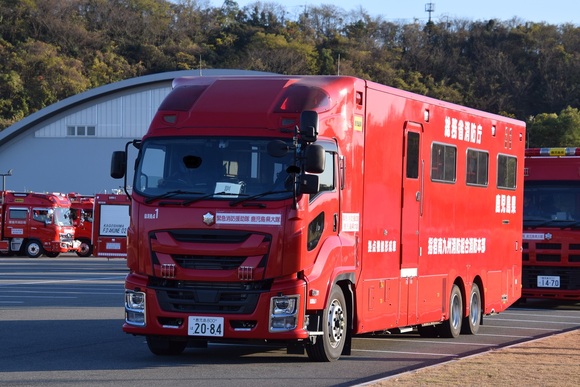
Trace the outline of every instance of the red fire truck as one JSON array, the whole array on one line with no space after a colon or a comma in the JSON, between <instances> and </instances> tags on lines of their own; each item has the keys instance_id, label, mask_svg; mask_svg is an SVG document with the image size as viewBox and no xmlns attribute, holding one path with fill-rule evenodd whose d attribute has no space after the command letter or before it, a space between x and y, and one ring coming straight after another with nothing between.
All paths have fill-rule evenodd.
<instances>
[{"instance_id":1,"label":"red fire truck","mask_svg":"<svg viewBox=\"0 0 580 387\"><path fill-rule=\"evenodd\" d=\"M524 140L525 123L347 76L248 76L244 77L187 77L174 80L172 91L161 104L145 136L112 155L111 177L127 179L128 158L136 156L128 242L124 332L145 336L151 352L161 355L181 353L189 343L205 345L209 342L254 340L285 345L290 353L307 353L312 361L332 361L350 353L352 335L370 332L417 330L421 335L455 337L461 333L476 334L485 314L501 312L520 298Z\"/></svg>"},{"instance_id":2,"label":"red fire truck","mask_svg":"<svg viewBox=\"0 0 580 387\"><path fill-rule=\"evenodd\" d=\"M100 193L95 195L94 206L94 223L92 241L93 239L93 254L98 257L117 258L126 258L127 254L127 229L129 225L129 218L130 198L124 193Z\"/></svg>"},{"instance_id":3,"label":"red fire truck","mask_svg":"<svg viewBox=\"0 0 580 387\"><path fill-rule=\"evenodd\" d=\"M524 177L524 202L523 239L522 300L529 298L542 298L580 301L580 148L536 148L526 150Z\"/></svg>"},{"instance_id":4,"label":"red fire truck","mask_svg":"<svg viewBox=\"0 0 580 387\"><path fill-rule=\"evenodd\" d=\"M74 230L70 210L70 201L65 194L53 193L44 193L0 191L0 202L1 206L0 217L1 232L0 245L0 253L7 255L24 254L32 258L36 258L43 254L49 257L56 257L61 253L78 250L79 246L74 237Z\"/></svg>"},{"instance_id":5,"label":"red fire truck","mask_svg":"<svg viewBox=\"0 0 580 387\"><path fill-rule=\"evenodd\" d=\"M92 239L93 225L93 219L94 195L81 195L77 193L69 193L68 196L71 202L71 215L73 220L73 224L75 228L75 239L80 242L80 246L76 254L80 257L88 257L92 255L93 251Z\"/></svg>"}]
</instances>

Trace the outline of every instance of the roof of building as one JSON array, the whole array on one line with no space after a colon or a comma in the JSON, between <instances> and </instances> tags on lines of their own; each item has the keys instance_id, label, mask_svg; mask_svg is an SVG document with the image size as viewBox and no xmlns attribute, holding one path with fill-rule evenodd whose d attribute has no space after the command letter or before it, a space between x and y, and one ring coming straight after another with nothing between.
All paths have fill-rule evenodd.
<instances>
[{"instance_id":1,"label":"roof of building","mask_svg":"<svg viewBox=\"0 0 580 387\"><path fill-rule=\"evenodd\" d=\"M29 129L34 128L38 123L61 113L78 105L83 104L95 99L124 90L143 86L170 82L174 79L183 76L200 75L221 75L272 74L268 73L245 70L227 69L205 69L203 70L192 70L176 71L160 73L133 78L98 87L70 97L53 104L30 115L0 132L0 147L12 139L18 136Z\"/></svg>"}]
</instances>

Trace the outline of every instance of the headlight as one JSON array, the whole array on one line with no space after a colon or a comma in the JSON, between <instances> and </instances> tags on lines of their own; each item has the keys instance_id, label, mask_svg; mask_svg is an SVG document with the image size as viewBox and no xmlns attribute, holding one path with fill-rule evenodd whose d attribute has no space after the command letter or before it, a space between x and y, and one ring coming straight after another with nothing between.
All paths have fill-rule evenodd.
<instances>
[{"instance_id":1,"label":"headlight","mask_svg":"<svg viewBox=\"0 0 580 387\"><path fill-rule=\"evenodd\" d=\"M134 310L144 310L145 308L145 293L141 292L135 292L126 290L125 295L125 302L126 308Z\"/></svg>"},{"instance_id":2,"label":"headlight","mask_svg":"<svg viewBox=\"0 0 580 387\"><path fill-rule=\"evenodd\" d=\"M291 296L279 296L271 298L270 311L269 328L270 332L280 332L289 331L295 329L297 325L298 317L299 295L293 295Z\"/></svg>"},{"instance_id":3,"label":"headlight","mask_svg":"<svg viewBox=\"0 0 580 387\"><path fill-rule=\"evenodd\" d=\"M146 304L146 297L144 292L137 292L129 290L125 290L125 319L126 323L133 325L140 326L145 326L146 324L145 314Z\"/></svg>"},{"instance_id":4,"label":"headlight","mask_svg":"<svg viewBox=\"0 0 580 387\"><path fill-rule=\"evenodd\" d=\"M292 297L293 298L287 297L276 297L272 299L273 309L272 313L275 315L286 314L291 314L295 313L296 309L296 305L297 299Z\"/></svg>"}]
</instances>

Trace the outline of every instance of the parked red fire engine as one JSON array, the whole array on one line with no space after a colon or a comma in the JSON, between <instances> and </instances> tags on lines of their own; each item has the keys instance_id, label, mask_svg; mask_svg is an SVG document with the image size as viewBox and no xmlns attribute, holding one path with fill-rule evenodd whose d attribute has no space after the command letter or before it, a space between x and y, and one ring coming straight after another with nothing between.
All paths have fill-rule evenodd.
<instances>
[{"instance_id":1,"label":"parked red fire engine","mask_svg":"<svg viewBox=\"0 0 580 387\"><path fill-rule=\"evenodd\" d=\"M74 230L70 210L70 202L66 195L55 193L44 193L0 191L0 202L1 206L0 217L1 230L0 247L0 253L7 255L25 254L29 257L36 258L43 254L49 257L56 257L61 253L78 250L80 244L74 240Z\"/></svg>"},{"instance_id":2,"label":"parked red fire engine","mask_svg":"<svg viewBox=\"0 0 580 387\"><path fill-rule=\"evenodd\" d=\"M81 195L77 193L69 193L68 196L71 203L71 214L73 221L73 225L75 229L75 239L80 242L80 246L76 253L79 257L90 257L93 253L92 237L93 229L93 219L94 195Z\"/></svg>"},{"instance_id":3,"label":"parked red fire engine","mask_svg":"<svg viewBox=\"0 0 580 387\"><path fill-rule=\"evenodd\" d=\"M524 177L524 197L525 205L524 210L522 286L522 298L541 298L563 300L580 300L580 148L535 148L526 150Z\"/></svg>"},{"instance_id":4,"label":"parked red fire engine","mask_svg":"<svg viewBox=\"0 0 580 387\"><path fill-rule=\"evenodd\" d=\"M161 104L146 135L113 154L110 176L127 180L131 144L137 148L128 239L124 332L145 336L150 350L157 355L181 353L189 343L203 344L214 341L255 340L286 345L290 353L307 353L312 361L332 361L350 353L352 336L367 332L416 328L421 335L455 337L462 332L475 335L485 314L501 312L520 298L524 140L525 123L346 76L248 76L244 77L187 77L174 80L172 91Z\"/></svg>"},{"instance_id":5,"label":"parked red fire engine","mask_svg":"<svg viewBox=\"0 0 580 387\"><path fill-rule=\"evenodd\" d=\"M98 257L117 258L127 258L127 229L129 226L129 218L130 198L123 192L121 193L100 193L95 195L94 220L93 234L92 238L94 246L94 255Z\"/></svg>"}]
</instances>

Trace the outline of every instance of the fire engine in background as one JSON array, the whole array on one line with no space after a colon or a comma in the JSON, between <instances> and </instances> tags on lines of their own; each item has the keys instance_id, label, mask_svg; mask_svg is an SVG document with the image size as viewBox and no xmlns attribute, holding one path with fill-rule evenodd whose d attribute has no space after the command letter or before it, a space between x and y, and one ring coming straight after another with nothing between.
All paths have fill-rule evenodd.
<instances>
[{"instance_id":1,"label":"fire engine in background","mask_svg":"<svg viewBox=\"0 0 580 387\"><path fill-rule=\"evenodd\" d=\"M127 180L131 144L137 149L128 240L124 332L145 336L150 350L159 355L181 353L190 342L203 345L213 341L252 340L286 345L289 353L307 353L312 361L332 361L350 353L352 335L376 331L417 329L421 335L455 337L462 332L475 335L485 314L501 312L520 298L524 140L525 123L346 76L249 76L245 77L187 77L174 80L172 92L162 102L145 136L113 154L110 176Z\"/></svg>"},{"instance_id":2,"label":"fire engine in background","mask_svg":"<svg viewBox=\"0 0 580 387\"><path fill-rule=\"evenodd\" d=\"M93 252L94 256L112 258L127 258L127 229L129 225L129 217L130 199L124 192L120 193L100 193L95 195L94 202L94 223L92 240L94 249Z\"/></svg>"},{"instance_id":3,"label":"fire engine in background","mask_svg":"<svg viewBox=\"0 0 580 387\"><path fill-rule=\"evenodd\" d=\"M92 239L93 227L93 219L94 195L81 195L77 193L69 193L68 196L71 203L71 213L75 230L75 239L80 242L80 246L76 254L80 257L88 257L92 255L93 251Z\"/></svg>"},{"instance_id":4,"label":"fire engine in background","mask_svg":"<svg viewBox=\"0 0 580 387\"><path fill-rule=\"evenodd\" d=\"M580 148L535 148L526 150L524 177L524 195L525 205L524 209L522 287L522 298L546 298L562 300L580 300Z\"/></svg>"},{"instance_id":5,"label":"fire engine in background","mask_svg":"<svg viewBox=\"0 0 580 387\"><path fill-rule=\"evenodd\" d=\"M0 191L1 208L0 215L1 232L0 245L0 253L7 255L25 254L31 258L36 258L43 254L49 257L56 257L61 253L78 250L80 244L75 240L70 208L71 202L66 195L58 193L44 193Z\"/></svg>"}]
</instances>

